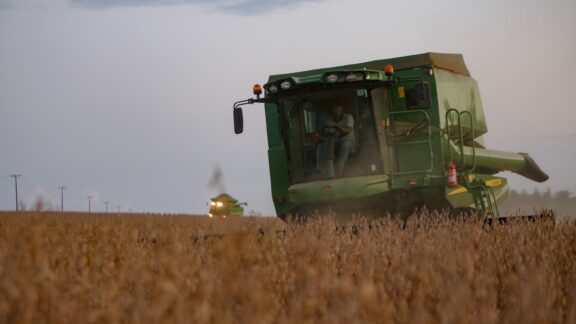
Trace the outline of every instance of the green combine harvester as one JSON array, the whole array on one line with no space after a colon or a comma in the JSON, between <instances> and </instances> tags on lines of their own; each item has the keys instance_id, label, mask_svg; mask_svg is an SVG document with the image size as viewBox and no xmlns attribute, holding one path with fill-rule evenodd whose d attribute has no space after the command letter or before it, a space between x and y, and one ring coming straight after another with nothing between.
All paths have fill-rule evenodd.
<instances>
[{"instance_id":1,"label":"green combine harvester","mask_svg":"<svg viewBox=\"0 0 576 324\"><path fill-rule=\"evenodd\" d=\"M345 218L353 214L378 215L385 213L408 215L420 207L439 210L449 209L456 213L466 212L490 219L500 219L497 205L507 198L509 189L506 178L495 176L499 171L511 171L538 182L546 181L548 177L527 153L514 153L487 149L483 139L487 126L477 82L471 77L461 54L424 53L415 55L356 64L271 76L265 86L255 85L253 91L256 97L236 102L233 107L235 134L243 132L242 105L264 103L269 149L269 164L273 199L278 217L325 215L329 212Z\"/></svg>"},{"instance_id":2,"label":"green combine harvester","mask_svg":"<svg viewBox=\"0 0 576 324\"><path fill-rule=\"evenodd\" d=\"M222 193L215 197L210 199L210 208L208 213L208 217L213 218L239 217L244 216L244 209L245 208L241 207L246 205L246 203L240 203L233 197L226 193Z\"/></svg>"}]
</instances>

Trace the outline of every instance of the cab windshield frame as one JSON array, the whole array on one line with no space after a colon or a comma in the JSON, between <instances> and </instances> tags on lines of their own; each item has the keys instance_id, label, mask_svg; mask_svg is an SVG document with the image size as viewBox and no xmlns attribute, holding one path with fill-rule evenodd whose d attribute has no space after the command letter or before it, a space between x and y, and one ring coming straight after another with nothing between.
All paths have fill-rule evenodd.
<instances>
[{"instance_id":1,"label":"cab windshield frame","mask_svg":"<svg viewBox=\"0 0 576 324\"><path fill-rule=\"evenodd\" d=\"M376 110L371 93L375 88L388 87L384 84L374 88L373 84L360 83L352 85L325 87L312 87L276 96L275 100L280 118L281 133L284 141L291 181L297 183L352 177L384 174L383 162L381 158L381 138L378 134L378 126ZM353 120L352 135L355 141L350 150L350 154L345 158L339 173L338 164L339 155L343 146L341 141L343 137L338 140L331 140L330 144L326 144L326 136L318 141L318 134L326 123L336 117L329 114L330 107L339 104L343 106L343 113L350 115Z\"/></svg>"}]
</instances>

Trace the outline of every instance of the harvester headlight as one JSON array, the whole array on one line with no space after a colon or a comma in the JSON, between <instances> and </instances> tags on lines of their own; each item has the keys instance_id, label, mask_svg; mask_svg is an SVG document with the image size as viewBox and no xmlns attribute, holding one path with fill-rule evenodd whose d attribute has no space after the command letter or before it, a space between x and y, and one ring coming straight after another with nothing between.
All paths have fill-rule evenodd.
<instances>
[{"instance_id":1,"label":"harvester headlight","mask_svg":"<svg viewBox=\"0 0 576 324\"><path fill-rule=\"evenodd\" d=\"M219 201L217 202L216 203L217 208L218 207L222 207L223 205L223 203Z\"/></svg>"},{"instance_id":2,"label":"harvester headlight","mask_svg":"<svg viewBox=\"0 0 576 324\"><path fill-rule=\"evenodd\" d=\"M208 215L211 219L213 216L213 214L212 213L208 213Z\"/></svg>"},{"instance_id":3,"label":"harvester headlight","mask_svg":"<svg viewBox=\"0 0 576 324\"><path fill-rule=\"evenodd\" d=\"M273 94L277 93L278 91L278 87L275 85L271 85L268 87L268 91Z\"/></svg>"},{"instance_id":4,"label":"harvester headlight","mask_svg":"<svg viewBox=\"0 0 576 324\"><path fill-rule=\"evenodd\" d=\"M330 74L326 77L326 81L330 83L335 83L338 79L338 75L336 74Z\"/></svg>"},{"instance_id":5,"label":"harvester headlight","mask_svg":"<svg viewBox=\"0 0 576 324\"><path fill-rule=\"evenodd\" d=\"M283 90L287 90L291 88L292 85L290 81L285 81L281 83L280 86Z\"/></svg>"},{"instance_id":6,"label":"harvester headlight","mask_svg":"<svg viewBox=\"0 0 576 324\"><path fill-rule=\"evenodd\" d=\"M346 81L350 82L355 81L357 80L358 76L356 74L352 73L351 73L346 76Z\"/></svg>"},{"instance_id":7,"label":"harvester headlight","mask_svg":"<svg viewBox=\"0 0 576 324\"><path fill-rule=\"evenodd\" d=\"M216 202L212 201L210 202L211 206L215 206L216 204Z\"/></svg>"}]
</instances>

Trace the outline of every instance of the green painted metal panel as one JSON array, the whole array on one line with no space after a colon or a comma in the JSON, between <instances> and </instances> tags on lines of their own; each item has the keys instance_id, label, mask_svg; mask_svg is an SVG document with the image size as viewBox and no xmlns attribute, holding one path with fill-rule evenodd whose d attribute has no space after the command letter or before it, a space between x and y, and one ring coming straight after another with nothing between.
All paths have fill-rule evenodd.
<instances>
[{"instance_id":1,"label":"green painted metal panel","mask_svg":"<svg viewBox=\"0 0 576 324\"><path fill-rule=\"evenodd\" d=\"M488 131L487 127L482 103L477 83L473 78L435 68L434 73L437 88L439 116L441 117L439 127L443 129L446 127L444 117L449 109L454 108L460 111L467 111L471 113L474 119L475 137L479 137ZM464 130L470 132L469 121L464 120L463 124Z\"/></svg>"},{"instance_id":2,"label":"green painted metal panel","mask_svg":"<svg viewBox=\"0 0 576 324\"><path fill-rule=\"evenodd\" d=\"M358 198L362 198L384 193L390 190L388 182L388 177L384 175L378 175L376 176L368 176L336 179L295 184L290 186L288 190L289 194L289 201L294 204L300 204L329 201L343 199Z\"/></svg>"},{"instance_id":3,"label":"green painted metal panel","mask_svg":"<svg viewBox=\"0 0 576 324\"><path fill-rule=\"evenodd\" d=\"M268 142L269 148L268 153L272 199L274 203L277 214L282 215L288 212L293 206L288 203L288 194L287 190L291 183L288 172L288 160L284 143L282 136L280 122L280 117L277 105L268 102L265 106L265 112L267 127Z\"/></svg>"}]
</instances>

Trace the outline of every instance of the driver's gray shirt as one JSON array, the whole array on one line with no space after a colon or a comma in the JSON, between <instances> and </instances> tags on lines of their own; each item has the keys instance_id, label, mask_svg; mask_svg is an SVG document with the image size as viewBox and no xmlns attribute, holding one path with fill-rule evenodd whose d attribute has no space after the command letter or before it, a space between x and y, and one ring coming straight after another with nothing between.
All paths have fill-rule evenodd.
<instances>
[{"instance_id":1,"label":"driver's gray shirt","mask_svg":"<svg viewBox=\"0 0 576 324\"><path fill-rule=\"evenodd\" d=\"M351 114L343 114L342 118L337 122L332 118L328 119L326 122L327 125L331 122L335 122L341 128L351 128L351 131L346 135L342 136L342 133L338 130L334 128L330 128L326 129L326 134L335 134L338 138L339 141L350 141L355 142L354 127L354 120Z\"/></svg>"}]
</instances>

